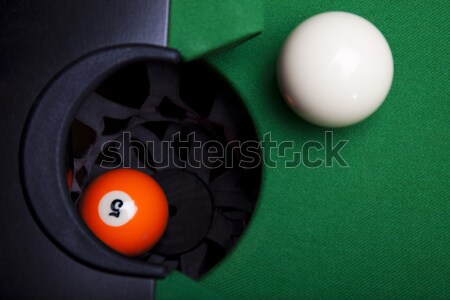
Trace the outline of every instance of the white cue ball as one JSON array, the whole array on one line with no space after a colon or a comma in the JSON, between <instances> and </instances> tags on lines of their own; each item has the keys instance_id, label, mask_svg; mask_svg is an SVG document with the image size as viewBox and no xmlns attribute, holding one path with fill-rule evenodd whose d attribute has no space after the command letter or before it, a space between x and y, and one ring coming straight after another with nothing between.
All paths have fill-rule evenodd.
<instances>
[{"instance_id":1,"label":"white cue ball","mask_svg":"<svg viewBox=\"0 0 450 300\"><path fill-rule=\"evenodd\" d=\"M352 125L365 119L377 110L387 96L392 83L394 70L392 53L386 40L382 34L373 24L359 16L344 12L327 12L311 17L299 25L290 35L285 43L280 56L278 68L278 79L281 92L288 105L299 115L306 120L317 125L327 127L342 127Z\"/></svg>"}]
</instances>

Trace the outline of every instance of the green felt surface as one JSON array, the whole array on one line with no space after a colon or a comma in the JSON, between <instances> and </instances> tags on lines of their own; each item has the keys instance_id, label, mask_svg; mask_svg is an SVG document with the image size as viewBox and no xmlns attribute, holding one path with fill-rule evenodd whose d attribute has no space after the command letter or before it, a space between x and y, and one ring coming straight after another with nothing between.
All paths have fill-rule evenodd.
<instances>
[{"instance_id":1,"label":"green felt surface","mask_svg":"<svg viewBox=\"0 0 450 300\"><path fill-rule=\"evenodd\" d=\"M281 167L284 160L279 158L279 168L265 168L263 184L258 205L249 228L234 251L219 265L189 289L193 291L206 288L229 299L450 299L450 77L449 0L423 1L363 0L359 1L265 0L265 30L261 35L235 48L205 58L233 84L249 109L261 137L269 130L276 141L291 140L298 146L309 140L323 141L326 129L304 123L284 104L278 91L275 74L277 58L284 39L298 23L315 14L335 10L353 12L370 20L384 33L392 49L395 62L395 77L391 92L379 111L363 123L345 129L333 130L335 140L349 140L341 152L349 165L348 169L338 167L310 169L303 166L291 169ZM158 299L166 299L164 289L176 289L174 281L159 284Z\"/></svg>"},{"instance_id":2,"label":"green felt surface","mask_svg":"<svg viewBox=\"0 0 450 300\"><path fill-rule=\"evenodd\" d=\"M173 0L171 3L170 12L169 43L171 47L178 49L185 60L189 60L216 51L225 47L230 47L244 41L261 32L264 23L263 4L263 0L193 0L189 1L185 0Z\"/></svg>"},{"instance_id":3,"label":"green felt surface","mask_svg":"<svg viewBox=\"0 0 450 300\"><path fill-rule=\"evenodd\" d=\"M170 275L163 280L157 281L156 289L157 293L156 299L159 300L163 299L166 300L213 300L224 300L224 298L220 296L213 291L195 282L191 279L180 273L176 272L172 272Z\"/></svg>"}]
</instances>

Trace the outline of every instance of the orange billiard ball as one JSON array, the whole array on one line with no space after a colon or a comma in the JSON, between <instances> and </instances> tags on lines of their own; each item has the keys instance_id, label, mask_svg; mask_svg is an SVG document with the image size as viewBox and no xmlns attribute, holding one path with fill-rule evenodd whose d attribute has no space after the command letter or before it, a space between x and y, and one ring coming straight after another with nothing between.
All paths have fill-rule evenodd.
<instances>
[{"instance_id":1,"label":"orange billiard ball","mask_svg":"<svg viewBox=\"0 0 450 300\"><path fill-rule=\"evenodd\" d=\"M131 169L116 169L105 173L92 181L85 190L80 200L78 207L81 216L89 228L100 240L113 249L127 256L136 256L144 253L154 246L164 233L168 220L168 205L166 197L162 189L155 180L143 172Z\"/></svg>"}]
</instances>

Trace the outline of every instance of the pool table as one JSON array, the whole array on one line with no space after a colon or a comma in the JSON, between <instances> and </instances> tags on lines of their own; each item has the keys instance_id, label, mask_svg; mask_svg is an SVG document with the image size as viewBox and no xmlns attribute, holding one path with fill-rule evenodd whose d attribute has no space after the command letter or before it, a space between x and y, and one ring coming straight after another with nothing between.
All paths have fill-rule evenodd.
<instances>
[{"instance_id":1,"label":"pool table","mask_svg":"<svg viewBox=\"0 0 450 300\"><path fill-rule=\"evenodd\" d=\"M450 102L450 42L448 32L449 5L447 1L326 1L263 0L264 29L261 34L235 47L205 55L201 58L220 72L233 86L242 98L250 113L260 137L269 132L276 141L294 141L299 151L302 144L311 140L323 142L326 131L332 131L334 140L348 141L340 153L349 166L343 167L335 162L331 167L309 168L303 165L296 168L284 168L284 157L275 158L278 168L264 167L260 196L249 227L233 251L217 266L197 281L193 281L176 272L157 282L156 296L158 300L173 299L448 299L450 295ZM302 120L284 103L277 86L276 69L278 56L284 41L292 29L308 17L326 11L346 11L362 16L376 25L385 36L393 53L395 69L393 85L387 98L379 110L364 122L347 128L335 129L317 127ZM190 26L177 26L177 22L187 24L194 18L203 21L205 31L220 11L188 9L190 4L174 1L172 5L172 26L169 33L169 46L176 48L189 60L193 56L189 40L183 39ZM259 7L262 1L244 1ZM217 29L211 26L210 35Z\"/></svg>"},{"instance_id":2,"label":"pool table","mask_svg":"<svg viewBox=\"0 0 450 300\"><path fill-rule=\"evenodd\" d=\"M171 0L153 0L117 1L69 0L0 0L0 129L2 133L0 152L0 299L129 299L184 300L242 299L450 299L450 72L449 0L374 1L364 0ZM294 142L295 147L283 154L297 153L310 141L340 147L339 155L319 165L303 164L287 168L288 156L275 153L263 157L273 165L262 165L261 185L255 208L244 232L232 250L213 268L195 280L178 271L169 272L161 266L121 256L102 244L83 225L67 189L65 157L65 143L77 106L118 64L151 57L178 63L180 59L209 65L232 87L248 111L249 122L255 126L259 141L269 134L274 142ZM327 11L347 11L368 19L384 34L392 50L394 61L394 80L389 95L378 111L366 120L353 126L339 129L324 128L309 124L296 115L282 99L277 82L277 60L284 41L294 27L309 17ZM326 160L326 150L312 152L312 160Z\"/></svg>"}]
</instances>

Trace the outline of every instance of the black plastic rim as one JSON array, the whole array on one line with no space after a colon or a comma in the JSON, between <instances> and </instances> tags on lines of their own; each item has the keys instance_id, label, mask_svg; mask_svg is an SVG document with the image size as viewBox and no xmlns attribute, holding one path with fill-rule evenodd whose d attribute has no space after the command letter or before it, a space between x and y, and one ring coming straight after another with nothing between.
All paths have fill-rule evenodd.
<instances>
[{"instance_id":1,"label":"black plastic rim","mask_svg":"<svg viewBox=\"0 0 450 300\"><path fill-rule=\"evenodd\" d=\"M166 48L143 45L123 45L96 51L79 59L60 72L47 86L38 98L28 117L27 123L21 141L21 177L25 192L27 201L37 222L50 239L72 257L90 266L110 272L127 275L160 278L166 276L167 270L165 266L137 261L122 256L109 249L96 239L80 219L67 190L65 175L66 144L70 127L77 109L85 97L105 78L123 66L129 64L140 61L161 61L173 63L178 63L180 59L178 52Z\"/></svg>"}]
</instances>

